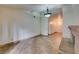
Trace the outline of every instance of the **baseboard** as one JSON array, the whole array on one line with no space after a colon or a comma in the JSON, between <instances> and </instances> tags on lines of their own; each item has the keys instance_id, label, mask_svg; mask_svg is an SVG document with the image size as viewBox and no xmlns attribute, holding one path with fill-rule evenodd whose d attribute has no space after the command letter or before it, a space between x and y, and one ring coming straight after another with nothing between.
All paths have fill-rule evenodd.
<instances>
[{"instance_id":1,"label":"baseboard","mask_svg":"<svg viewBox=\"0 0 79 59\"><path fill-rule=\"evenodd\" d=\"M43 36L47 37L48 35L39 34L41 35L39 36Z\"/></svg>"},{"instance_id":2,"label":"baseboard","mask_svg":"<svg viewBox=\"0 0 79 59\"><path fill-rule=\"evenodd\" d=\"M49 34L47 35L53 35L53 33Z\"/></svg>"},{"instance_id":3,"label":"baseboard","mask_svg":"<svg viewBox=\"0 0 79 59\"><path fill-rule=\"evenodd\" d=\"M38 35L32 36L28 38L20 39L18 40L20 41L30 39L35 38L41 36L39 33Z\"/></svg>"},{"instance_id":4,"label":"baseboard","mask_svg":"<svg viewBox=\"0 0 79 59\"><path fill-rule=\"evenodd\" d=\"M33 36L29 38L24 39L20 39L16 41L11 41L6 43L0 44L0 46L2 46L10 44L14 44L18 43L23 40L35 38L41 36L49 36L47 35L38 34L38 35Z\"/></svg>"},{"instance_id":5,"label":"baseboard","mask_svg":"<svg viewBox=\"0 0 79 59\"><path fill-rule=\"evenodd\" d=\"M0 47L2 47L6 45L16 44L20 42L20 40L16 41L14 41L3 44L0 44Z\"/></svg>"}]
</instances>

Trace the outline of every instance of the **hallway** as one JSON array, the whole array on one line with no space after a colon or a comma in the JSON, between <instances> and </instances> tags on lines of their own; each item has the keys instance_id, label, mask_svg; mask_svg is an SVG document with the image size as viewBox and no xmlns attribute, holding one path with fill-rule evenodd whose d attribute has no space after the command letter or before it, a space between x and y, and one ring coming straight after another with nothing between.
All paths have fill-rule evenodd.
<instances>
[{"instance_id":1,"label":"hallway","mask_svg":"<svg viewBox=\"0 0 79 59\"><path fill-rule=\"evenodd\" d=\"M57 4L35 4L37 5L32 4L16 5L18 4L10 5L6 5L2 4L4 5L0 5L1 6L0 9L1 10L0 13L1 13L0 18L1 18L0 21L0 53L1 53L5 54L3 53L20 54L24 53L27 54L55 54L53 53L57 54L59 53L61 54L74 53L74 44L72 39L71 41L71 36L70 32L68 28L69 25L74 25L79 24L78 17L76 17L76 15L78 16L79 14L79 12L77 8L79 5L71 5ZM50 13L49 17L44 16L48 13L49 15ZM17 41L21 41L19 43L15 44L16 43L13 43ZM33 37L36 36L38 37ZM71 7L73 6L73 8ZM49 10L49 14L48 12ZM73 12L74 10L74 14ZM77 20L74 20L75 19ZM61 32L63 33L60 33ZM34 38L31 38L32 37ZM10 44L7 44L8 43Z\"/></svg>"}]
</instances>

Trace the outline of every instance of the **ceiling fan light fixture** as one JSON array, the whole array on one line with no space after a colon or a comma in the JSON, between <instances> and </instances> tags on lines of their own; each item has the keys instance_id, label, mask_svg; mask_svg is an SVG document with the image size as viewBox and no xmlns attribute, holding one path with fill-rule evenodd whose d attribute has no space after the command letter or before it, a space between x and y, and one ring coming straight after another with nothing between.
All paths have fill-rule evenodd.
<instances>
[{"instance_id":1,"label":"ceiling fan light fixture","mask_svg":"<svg viewBox=\"0 0 79 59\"><path fill-rule=\"evenodd\" d=\"M48 13L44 14L45 17L47 17L51 16L51 13Z\"/></svg>"},{"instance_id":2,"label":"ceiling fan light fixture","mask_svg":"<svg viewBox=\"0 0 79 59\"><path fill-rule=\"evenodd\" d=\"M50 13L49 12L48 8L47 7L47 13L44 14L45 17L48 17L52 14Z\"/></svg>"}]
</instances>

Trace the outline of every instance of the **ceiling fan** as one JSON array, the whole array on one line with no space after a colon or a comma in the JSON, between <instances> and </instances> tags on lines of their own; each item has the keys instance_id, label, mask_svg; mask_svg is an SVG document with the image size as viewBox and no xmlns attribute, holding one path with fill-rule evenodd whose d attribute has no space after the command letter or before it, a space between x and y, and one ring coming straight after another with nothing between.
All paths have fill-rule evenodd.
<instances>
[{"instance_id":1,"label":"ceiling fan","mask_svg":"<svg viewBox=\"0 0 79 59\"><path fill-rule=\"evenodd\" d=\"M47 7L46 13L44 13L45 18L46 17L48 17L53 13L49 13L49 9Z\"/></svg>"}]
</instances>

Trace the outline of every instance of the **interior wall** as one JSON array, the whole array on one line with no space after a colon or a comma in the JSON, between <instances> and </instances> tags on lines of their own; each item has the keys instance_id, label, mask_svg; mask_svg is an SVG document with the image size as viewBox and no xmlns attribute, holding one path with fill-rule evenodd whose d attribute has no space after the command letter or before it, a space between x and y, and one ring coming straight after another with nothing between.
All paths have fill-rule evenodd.
<instances>
[{"instance_id":1,"label":"interior wall","mask_svg":"<svg viewBox=\"0 0 79 59\"><path fill-rule=\"evenodd\" d=\"M2 38L2 21L0 16L0 42ZM1 15L0 15L1 16Z\"/></svg>"},{"instance_id":2,"label":"interior wall","mask_svg":"<svg viewBox=\"0 0 79 59\"><path fill-rule=\"evenodd\" d=\"M1 26L1 22L0 23L0 37L1 35L0 39L1 37L0 42L4 43L14 41L26 39L40 34L40 21L38 16L37 16L34 18L32 14L29 14L25 12L26 10L21 9L17 9L4 7L0 7L0 15L1 19L0 20L1 21L2 21L2 25Z\"/></svg>"},{"instance_id":3,"label":"interior wall","mask_svg":"<svg viewBox=\"0 0 79 59\"><path fill-rule=\"evenodd\" d=\"M40 26L41 30L41 34L44 35L48 35L48 18L44 16L41 16L41 28Z\"/></svg>"},{"instance_id":4,"label":"interior wall","mask_svg":"<svg viewBox=\"0 0 79 59\"><path fill-rule=\"evenodd\" d=\"M18 26L17 24L19 31L18 29L19 33L18 32L19 35L19 39L26 39L40 34L40 22L39 17L35 17L34 19L33 15L29 14L27 15L23 13L21 13L22 18L21 22L18 22L17 20ZM24 19L23 20L23 18L24 18Z\"/></svg>"},{"instance_id":5,"label":"interior wall","mask_svg":"<svg viewBox=\"0 0 79 59\"><path fill-rule=\"evenodd\" d=\"M70 30L68 28L69 25L79 25L79 5L66 5L64 6L63 7L63 14L64 18L63 31L63 37L66 38L71 38Z\"/></svg>"},{"instance_id":6,"label":"interior wall","mask_svg":"<svg viewBox=\"0 0 79 59\"><path fill-rule=\"evenodd\" d=\"M48 20L49 26L49 34L51 34L55 32L62 32L62 27L63 29L62 25L63 27L63 19L62 12L61 14L62 10L61 9L61 12L59 11L58 13L58 11L53 13L49 18L49 22Z\"/></svg>"}]
</instances>

